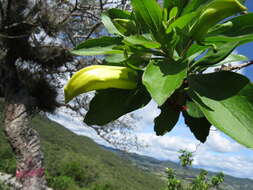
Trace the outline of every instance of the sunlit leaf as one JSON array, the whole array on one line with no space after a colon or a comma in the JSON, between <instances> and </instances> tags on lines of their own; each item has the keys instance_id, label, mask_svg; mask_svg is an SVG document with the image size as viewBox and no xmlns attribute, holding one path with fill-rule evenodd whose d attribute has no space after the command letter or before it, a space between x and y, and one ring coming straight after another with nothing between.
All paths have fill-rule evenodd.
<instances>
[{"instance_id":1,"label":"sunlit leaf","mask_svg":"<svg viewBox=\"0 0 253 190\"><path fill-rule=\"evenodd\" d=\"M123 53L123 50L117 49L117 46L122 45L121 40L121 38L117 37L105 37L107 36L96 39L90 39L85 41L80 44L75 48L71 52L74 54L78 55L91 56L95 55L114 54L118 54Z\"/></svg>"},{"instance_id":2,"label":"sunlit leaf","mask_svg":"<svg viewBox=\"0 0 253 190\"><path fill-rule=\"evenodd\" d=\"M183 62L178 63L174 62L171 63L163 61L158 61L152 60L149 64L146 68L146 69L143 76L143 83L151 95L154 100L159 104L157 105L162 105L173 93L174 91L180 87L183 81L186 76L187 70L187 65Z\"/></svg>"},{"instance_id":3,"label":"sunlit leaf","mask_svg":"<svg viewBox=\"0 0 253 190\"><path fill-rule=\"evenodd\" d=\"M145 22L150 28L153 32L158 31L160 31L160 29L162 25L162 10L158 3L154 0L133 0L131 1L132 3L133 9L140 14L142 18Z\"/></svg>"},{"instance_id":4,"label":"sunlit leaf","mask_svg":"<svg viewBox=\"0 0 253 190\"><path fill-rule=\"evenodd\" d=\"M189 77L189 81L190 89L189 94L194 101L199 107L209 121L211 123L216 127L238 142L246 146L246 147L253 148L253 95L253 85L248 78L242 75L236 73L225 71L221 71L223 72L218 72L209 74L197 75L193 75Z\"/></svg>"}]
</instances>

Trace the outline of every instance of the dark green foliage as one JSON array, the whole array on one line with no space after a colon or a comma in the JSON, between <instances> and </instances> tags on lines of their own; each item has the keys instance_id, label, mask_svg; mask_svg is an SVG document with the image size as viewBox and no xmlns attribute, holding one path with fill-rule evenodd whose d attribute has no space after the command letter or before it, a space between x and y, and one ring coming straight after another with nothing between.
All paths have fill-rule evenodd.
<instances>
[{"instance_id":1,"label":"dark green foliage","mask_svg":"<svg viewBox=\"0 0 253 190\"><path fill-rule=\"evenodd\" d=\"M209 121L204 117L196 118L190 116L187 112L183 112L184 120L185 120L185 124L189 127L191 131L194 135L196 139L197 139L203 143L205 142L209 134L210 129L211 125Z\"/></svg>"},{"instance_id":2,"label":"dark green foliage","mask_svg":"<svg viewBox=\"0 0 253 190\"><path fill-rule=\"evenodd\" d=\"M193 159L193 153L186 150L180 150L179 153L180 153L179 160L180 158L180 163L182 167L187 167L192 165Z\"/></svg>"},{"instance_id":3,"label":"dark green foliage","mask_svg":"<svg viewBox=\"0 0 253 190\"><path fill-rule=\"evenodd\" d=\"M166 188L160 189L163 190L180 190L184 187L182 187L182 183L181 180L179 180L176 178L174 170L170 168L166 168L167 178L168 180Z\"/></svg>"},{"instance_id":4,"label":"dark green foliage","mask_svg":"<svg viewBox=\"0 0 253 190\"><path fill-rule=\"evenodd\" d=\"M188 189L193 190L208 190L210 186L210 185L207 181L207 176L208 172L204 170L203 169L200 173L193 181L190 188Z\"/></svg>"},{"instance_id":5,"label":"dark green foliage","mask_svg":"<svg viewBox=\"0 0 253 190\"><path fill-rule=\"evenodd\" d=\"M0 158L1 156L0 161L1 159L0 164L0 171L4 171L11 174L15 174L16 168L16 161L14 157L14 153L11 150L9 146L3 146L3 142L6 143L6 141L3 141L2 140L2 143L0 139Z\"/></svg>"},{"instance_id":6,"label":"dark green foliage","mask_svg":"<svg viewBox=\"0 0 253 190\"><path fill-rule=\"evenodd\" d=\"M49 177L48 180L48 185L54 189L57 190L61 190L70 189L70 187L74 186L75 182L72 178L65 176L57 176L55 177Z\"/></svg>"},{"instance_id":7,"label":"dark green foliage","mask_svg":"<svg viewBox=\"0 0 253 190\"><path fill-rule=\"evenodd\" d=\"M134 110L142 107L146 105L151 100L150 95L149 95L144 87L140 87L142 88L132 90L110 89L98 91L94 98L91 101L89 110L86 115L84 122L88 124L89 125L104 125L118 118L124 114L128 113ZM108 112L108 107L110 107L110 112Z\"/></svg>"},{"instance_id":8,"label":"dark green foliage","mask_svg":"<svg viewBox=\"0 0 253 190\"><path fill-rule=\"evenodd\" d=\"M212 177L211 182L212 186L216 188L217 187L222 183L224 182L224 175L221 171L221 173L218 173L216 176Z\"/></svg>"},{"instance_id":9,"label":"dark green foliage","mask_svg":"<svg viewBox=\"0 0 253 190\"><path fill-rule=\"evenodd\" d=\"M0 183L0 189L3 190L10 190L10 187L7 185L1 182Z\"/></svg>"},{"instance_id":10,"label":"dark green foliage","mask_svg":"<svg viewBox=\"0 0 253 190\"><path fill-rule=\"evenodd\" d=\"M156 135L163 135L168 132L171 131L176 124L179 118L179 116L180 112L178 110L174 109L173 108L169 101L166 102L168 103L163 104L160 108L161 112L159 116L155 118L154 123L155 121L155 126L154 130L156 133Z\"/></svg>"}]
</instances>

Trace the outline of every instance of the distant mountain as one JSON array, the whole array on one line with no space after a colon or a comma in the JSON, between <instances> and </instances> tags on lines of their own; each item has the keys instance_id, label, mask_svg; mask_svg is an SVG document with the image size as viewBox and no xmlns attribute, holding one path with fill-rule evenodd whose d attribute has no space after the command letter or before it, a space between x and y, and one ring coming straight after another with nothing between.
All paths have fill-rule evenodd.
<instances>
[{"instance_id":1,"label":"distant mountain","mask_svg":"<svg viewBox=\"0 0 253 190\"><path fill-rule=\"evenodd\" d=\"M154 158L147 156L140 155L135 153L127 153L123 151L109 147L105 146L101 146L105 149L116 153L120 156L125 159L131 160L133 165L145 171L153 173L159 176L164 179L166 179L165 168L172 168L175 170L176 174L179 179L186 179L187 182L191 181L195 176L199 174L201 170L200 169L192 168L188 168L186 169L182 167L177 163L168 160L164 161L158 160ZM253 190L253 180L249 179L241 178L232 177L234 176L225 175L225 180L223 184L221 185L220 190ZM209 175L208 176L210 177L215 175L216 173L208 171Z\"/></svg>"}]
</instances>

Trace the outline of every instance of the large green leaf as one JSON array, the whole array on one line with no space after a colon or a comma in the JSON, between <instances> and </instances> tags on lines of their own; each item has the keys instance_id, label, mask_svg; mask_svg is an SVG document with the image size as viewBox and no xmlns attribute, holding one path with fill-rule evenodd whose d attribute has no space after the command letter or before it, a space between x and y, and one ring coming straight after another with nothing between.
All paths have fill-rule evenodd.
<instances>
[{"instance_id":1,"label":"large green leaf","mask_svg":"<svg viewBox=\"0 0 253 190\"><path fill-rule=\"evenodd\" d=\"M117 49L117 46L122 45L121 40L121 38L117 37L105 37L107 36L96 39L90 39L85 41L80 44L70 52L74 53L72 54L87 56L99 55L110 54L116 54L123 53L123 50Z\"/></svg>"},{"instance_id":2,"label":"large green leaf","mask_svg":"<svg viewBox=\"0 0 253 190\"><path fill-rule=\"evenodd\" d=\"M252 23L253 17L253 13L249 13L247 14L232 18L231 20L225 22L225 23L217 25L211 29L211 30L208 34L208 36L219 35L221 35L233 37L241 36L251 34L253 34L253 21Z\"/></svg>"},{"instance_id":3,"label":"large green leaf","mask_svg":"<svg viewBox=\"0 0 253 190\"><path fill-rule=\"evenodd\" d=\"M138 45L142 46L146 48L160 48L161 46L161 44L159 43L148 39L143 36L139 35L135 35L133 36L125 37L124 40L125 41L134 45Z\"/></svg>"},{"instance_id":4,"label":"large green leaf","mask_svg":"<svg viewBox=\"0 0 253 190\"><path fill-rule=\"evenodd\" d=\"M187 66L185 62L173 62L171 63L159 60L152 60L148 65L143 75L143 84L144 84L154 100L159 104L157 105L162 105L173 93L174 91L180 87L187 73Z\"/></svg>"},{"instance_id":5,"label":"large green leaf","mask_svg":"<svg viewBox=\"0 0 253 190\"><path fill-rule=\"evenodd\" d=\"M179 14L180 14L182 10L186 5L188 2L184 0L164 0L163 5L163 7L168 9L170 11L172 8L177 7L179 12Z\"/></svg>"},{"instance_id":6,"label":"large green leaf","mask_svg":"<svg viewBox=\"0 0 253 190\"><path fill-rule=\"evenodd\" d=\"M211 43L222 43L237 42L239 47L241 45L242 45L246 43L252 42L253 40L253 34L247 34L249 35L245 35L234 37L227 36L221 35L206 37L204 40L205 42L210 44Z\"/></svg>"},{"instance_id":7,"label":"large green leaf","mask_svg":"<svg viewBox=\"0 0 253 190\"><path fill-rule=\"evenodd\" d=\"M188 49L186 53L186 57L191 61L193 60L202 54L205 50L209 48L209 46L205 46L201 45L194 43L196 44L192 44L190 48Z\"/></svg>"},{"instance_id":8,"label":"large green leaf","mask_svg":"<svg viewBox=\"0 0 253 190\"><path fill-rule=\"evenodd\" d=\"M197 139L203 143L206 141L207 137L209 134L210 129L211 125L208 120L204 117L198 118L191 117L187 112L183 112L183 115L185 120L185 124L189 127L191 131Z\"/></svg>"},{"instance_id":9,"label":"large green leaf","mask_svg":"<svg viewBox=\"0 0 253 190\"><path fill-rule=\"evenodd\" d=\"M123 53L121 54L112 54L105 56L105 62L108 63L110 64L108 65L122 65L122 62L128 59L127 58Z\"/></svg>"},{"instance_id":10,"label":"large green leaf","mask_svg":"<svg viewBox=\"0 0 253 190\"><path fill-rule=\"evenodd\" d=\"M131 13L118 9L112 8L114 9L110 9L102 14L101 17L102 22L109 33L113 34L122 35L124 34L124 31L120 30L116 23L114 23L113 19L131 19Z\"/></svg>"},{"instance_id":11,"label":"large green leaf","mask_svg":"<svg viewBox=\"0 0 253 190\"><path fill-rule=\"evenodd\" d=\"M253 41L253 22L252 24L253 17L253 13L249 13L249 14L242 15L234 18L222 24L219 24L212 28L209 32L207 36L204 40L207 42L211 43L220 42L226 43L227 42L240 42L239 46L240 45L251 42Z\"/></svg>"},{"instance_id":12,"label":"large green leaf","mask_svg":"<svg viewBox=\"0 0 253 190\"><path fill-rule=\"evenodd\" d=\"M204 56L194 63L193 63L192 67L207 67L215 64L223 60L237 47L239 43L237 42L229 42L231 43L226 43L219 46L218 46L216 51L215 51L212 49L207 52L205 56Z\"/></svg>"},{"instance_id":13,"label":"large green leaf","mask_svg":"<svg viewBox=\"0 0 253 190\"><path fill-rule=\"evenodd\" d=\"M185 7L182 13L183 15L194 11L198 9L201 10L198 8L206 4L211 1L213 0L190 0Z\"/></svg>"},{"instance_id":14,"label":"large green leaf","mask_svg":"<svg viewBox=\"0 0 253 190\"><path fill-rule=\"evenodd\" d=\"M231 63L244 61L248 61L248 57L245 56L240 54L232 54L234 53L230 54L227 58L220 62L212 66L214 66L214 67L222 65Z\"/></svg>"},{"instance_id":15,"label":"large green leaf","mask_svg":"<svg viewBox=\"0 0 253 190\"><path fill-rule=\"evenodd\" d=\"M204 114L203 113L195 103L191 101L187 101L186 104L186 109L187 107L186 111L188 115L194 118L200 118L204 117Z\"/></svg>"},{"instance_id":16,"label":"large green leaf","mask_svg":"<svg viewBox=\"0 0 253 190\"><path fill-rule=\"evenodd\" d=\"M157 4L156 0L131 0L132 4L133 7L136 12L141 15L142 18L145 22L150 28L152 32L159 31L160 31L162 24L162 10L158 3Z\"/></svg>"},{"instance_id":17,"label":"large green leaf","mask_svg":"<svg viewBox=\"0 0 253 190\"><path fill-rule=\"evenodd\" d=\"M156 135L161 136L170 131L171 131L176 124L179 118L180 113L181 112L175 109L170 105L169 101L166 101L160 108L161 112L159 116L155 118L154 122L155 124L154 131L155 129Z\"/></svg>"},{"instance_id":18,"label":"large green leaf","mask_svg":"<svg viewBox=\"0 0 253 190\"><path fill-rule=\"evenodd\" d=\"M190 87L189 94L202 111L208 120L216 127L240 143L246 146L253 149L253 85L248 78L242 75L236 73L224 71L214 73L199 75L193 75L189 76L189 83Z\"/></svg>"},{"instance_id":19,"label":"large green leaf","mask_svg":"<svg viewBox=\"0 0 253 190\"><path fill-rule=\"evenodd\" d=\"M128 90L112 89L102 90L97 92L95 96L90 103L89 111L87 113L84 119L84 122L88 125L104 125L119 118L120 117L125 114L140 108L144 106L149 102L151 98L150 96L143 86L140 86L140 87L134 90Z\"/></svg>"},{"instance_id":20,"label":"large green leaf","mask_svg":"<svg viewBox=\"0 0 253 190\"><path fill-rule=\"evenodd\" d=\"M193 12L191 13L190 13L180 17L177 19L171 24L170 24L166 30L166 32L167 34L171 32L173 28L177 28L182 29L189 25L193 19L197 16L197 12Z\"/></svg>"}]
</instances>

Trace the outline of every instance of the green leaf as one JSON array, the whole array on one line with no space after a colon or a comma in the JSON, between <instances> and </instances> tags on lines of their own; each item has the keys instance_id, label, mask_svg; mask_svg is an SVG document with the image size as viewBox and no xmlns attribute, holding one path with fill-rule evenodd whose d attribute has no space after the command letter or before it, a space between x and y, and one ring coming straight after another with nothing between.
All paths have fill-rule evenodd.
<instances>
[{"instance_id":1,"label":"green leaf","mask_svg":"<svg viewBox=\"0 0 253 190\"><path fill-rule=\"evenodd\" d=\"M112 64L116 63L118 65L120 63L121 63L127 59L124 54L110 54L112 55L108 55L105 57L105 61L108 63L114 63Z\"/></svg>"},{"instance_id":2,"label":"green leaf","mask_svg":"<svg viewBox=\"0 0 253 190\"><path fill-rule=\"evenodd\" d=\"M98 91L95 96L90 103L89 111L87 113L84 119L84 122L88 125L104 125L119 118L120 117L125 114L140 108L144 106L151 100L150 96L143 86L139 86L139 88L132 90L109 89L105 90Z\"/></svg>"},{"instance_id":3,"label":"green leaf","mask_svg":"<svg viewBox=\"0 0 253 190\"><path fill-rule=\"evenodd\" d=\"M182 29L189 25L193 19L197 16L197 12L194 12L190 13L186 15L182 16L177 19L171 24L170 24L166 30L166 33L169 34L172 30L173 28L177 28Z\"/></svg>"},{"instance_id":4,"label":"green leaf","mask_svg":"<svg viewBox=\"0 0 253 190\"><path fill-rule=\"evenodd\" d=\"M173 109L171 105L170 106L169 101L166 101L160 108L161 112L159 116L155 118L154 122L155 124L154 131L155 129L156 135L161 136L168 132L170 132L176 124L179 118L180 112L180 111Z\"/></svg>"},{"instance_id":5,"label":"green leaf","mask_svg":"<svg viewBox=\"0 0 253 190\"><path fill-rule=\"evenodd\" d=\"M180 14L182 10L185 6L187 3L187 1L181 0L164 0L163 7L168 9L169 11L175 7L179 8L178 9L178 13Z\"/></svg>"},{"instance_id":6,"label":"green leaf","mask_svg":"<svg viewBox=\"0 0 253 190\"><path fill-rule=\"evenodd\" d=\"M208 34L208 36L218 35L222 35L232 37L242 36L244 35L253 34L253 21L252 23L253 17L253 13L249 13L247 14L235 17L230 20L225 22L225 23L217 25L211 29L211 30Z\"/></svg>"},{"instance_id":7,"label":"green leaf","mask_svg":"<svg viewBox=\"0 0 253 190\"><path fill-rule=\"evenodd\" d=\"M127 28L125 29L117 25L118 24L114 22L113 19L131 19L131 13L118 9L117 9L114 8L109 10L104 13L102 13L101 18L102 22L109 33L118 35L122 36L127 30Z\"/></svg>"},{"instance_id":8,"label":"green leaf","mask_svg":"<svg viewBox=\"0 0 253 190\"><path fill-rule=\"evenodd\" d=\"M220 35L216 36L206 37L204 40L205 42L210 44L211 43L224 43L222 44L232 42L238 42L238 46L242 45L246 43L252 42L253 40L253 34L248 34L250 35L244 35L236 37L232 37Z\"/></svg>"},{"instance_id":9,"label":"green leaf","mask_svg":"<svg viewBox=\"0 0 253 190\"><path fill-rule=\"evenodd\" d=\"M238 142L246 146L246 147L253 148L253 94L253 85L248 78L242 75L236 73L224 71L214 73L199 75L191 75L188 80L189 80L190 89L189 94L194 101L199 107L209 121L211 123L216 127Z\"/></svg>"},{"instance_id":10,"label":"green leaf","mask_svg":"<svg viewBox=\"0 0 253 190\"><path fill-rule=\"evenodd\" d=\"M188 115L194 118L199 118L204 117L204 114L203 113L195 103L191 101L187 101L186 104L186 109L187 107L186 111Z\"/></svg>"},{"instance_id":11,"label":"green leaf","mask_svg":"<svg viewBox=\"0 0 253 190\"><path fill-rule=\"evenodd\" d=\"M162 10L158 3L154 0L134 0L130 1L132 2L133 9L140 14L142 18L145 22L150 28L152 32L159 31L160 31L162 24L162 14L163 16Z\"/></svg>"},{"instance_id":12,"label":"green leaf","mask_svg":"<svg viewBox=\"0 0 253 190\"><path fill-rule=\"evenodd\" d=\"M124 40L125 41L132 44L137 45L144 46L142 47L149 48L160 48L161 46L161 44L159 43L148 39L143 36L139 35L138 36L136 35L134 36L125 37Z\"/></svg>"},{"instance_id":13,"label":"green leaf","mask_svg":"<svg viewBox=\"0 0 253 190\"><path fill-rule=\"evenodd\" d=\"M211 1L213 0L190 0L185 7L182 13L182 15L184 15L194 11L198 9L201 10L200 7L210 2Z\"/></svg>"},{"instance_id":14,"label":"green leaf","mask_svg":"<svg viewBox=\"0 0 253 190\"><path fill-rule=\"evenodd\" d=\"M192 68L195 67L208 67L217 63L218 63L223 60L228 56L229 56L232 51L237 47L239 43L237 42L229 42L231 43L226 43L219 46L218 46L216 51L215 51L212 49L207 52L205 56L204 56L194 63L193 62Z\"/></svg>"},{"instance_id":15,"label":"green leaf","mask_svg":"<svg viewBox=\"0 0 253 190\"><path fill-rule=\"evenodd\" d=\"M242 15L234 18L222 24L219 24L212 28L209 32L207 36L204 40L211 43L220 42L226 43L227 42L240 42L239 46L240 45L251 42L253 41L253 22L252 24L253 17L253 13L247 13L249 14Z\"/></svg>"},{"instance_id":16,"label":"green leaf","mask_svg":"<svg viewBox=\"0 0 253 190\"><path fill-rule=\"evenodd\" d=\"M197 44L192 44L190 48L188 50L186 54L186 58L187 56L190 61L192 61L193 60L202 54L205 50L209 48L211 46L205 46Z\"/></svg>"},{"instance_id":17,"label":"green leaf","mask_svg":"<svg viewBox=\"0 0 253 190\"><path fill-rule=\"evenodd\" d=\"M157 102L159 106L161 105L172 95L174 91L180 87L187 73L187 66L185 62L175 62L171 63L159 60L152 60L148 65L143 75L143 80L142 78L143 83L151 95L153 99Z\"/></svg>"},{"instance_id":18,"label":"green leaf","mask_svg":"<svg viewBox=\"0 0 253 190\"><path fill-rule=\"evenodd\" d=\"M199 16L194 24L191 29L190 33L193 39L197 41L202 41L210 29L211 28L223 20L234 15L242 12L247 10L247 8L241 4L236 0L214 0L212 1L202 8Z\"/></svg>"},{"instance_id":19,"label":"green leaf","mask_svg":"<svg viewBox=\"0 0 253 190\"><path fill-rule=\"evenodd\" d=\"M183 115L185 120L185 124L189 127L191 131L197 139L203 143L205 142L209 134L210 129L211 125L208 120L204 117L198 118L191 117L187 112L183 112Z\"/></svg>"},{"instance_id":20,"label":"green leaf","mask_svg":"<svg viewBox=\"0 0 253 190\"><path fill-rule=\"evenodd\" d=\"M75 48L71 52L76 55L91 56L95 55L114 54L118 54L123 53L123 50L117 49L117 46L122 45L121 40L121 38L117 37L105 37L107 36L96 39L90 39L85 41L80 44Z\"/></svg>"},{"instance_id":21,"label":"green leaf","mask_svg":"<svg viewBox=\"0 0 253 190\"><path fill-rule=\"evenodd\" d=\"M178 13L178 8L177 7L173 7L170 12L169 15L169 19L172 19L176 17Z\"/></svg>"},{"instance_id":22,"label":"green leaf","mask_svg":"<svg viewBox=\"0 0 253 190\"><path fill-rule=\"evenodd\" d=\"M214 67L230 63L238 62L243 61L248 61L248 57L245 56L240 54L230 54L227 58L220 62L212 66L214 66Z\"/></svg>"},{"instance_id":23,"label":"green leaf","mask_svg":"<svg viewBox=\"0 0 253 190\"><path fill-rule=\"evenodd\" d=\"M122 34L117 28L114 24L113 22L107 13L103 13L101 16L101 18L102 22L109 33L112 34L122 35Z\"/></svg>"}]
</instances>

